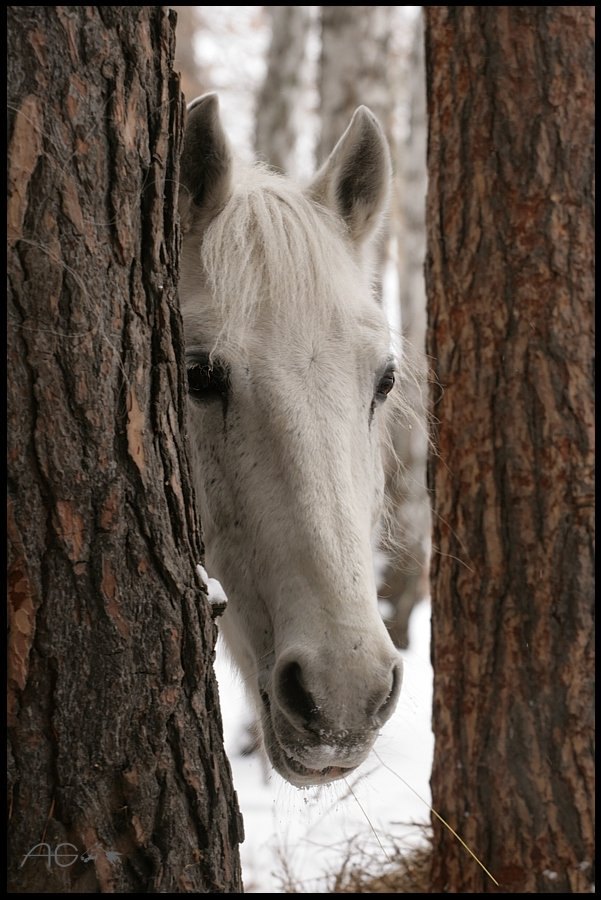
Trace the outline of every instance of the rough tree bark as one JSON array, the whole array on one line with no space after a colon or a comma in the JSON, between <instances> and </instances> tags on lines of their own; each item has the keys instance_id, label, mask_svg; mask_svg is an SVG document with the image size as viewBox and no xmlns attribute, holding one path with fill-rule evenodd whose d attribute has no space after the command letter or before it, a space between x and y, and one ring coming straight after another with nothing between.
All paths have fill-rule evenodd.
<instances>
[{"instance_id":1,"label":"rough tree bark","mask_svg":"<svg viewBox=\"0 0 601 900\"><path fill-rule=\"evenodd\" d=\"M172 73L173 27L164 7L9 7L9 145L8 252L9 482L8 500L10 637L8 653L10 890L14 892L240 892L238 849L241 827L222 739L217 690L211 664L216 631L194 569L201 550L186 450L182 328L176 297L178 235L175 214L183 110L178 80Z\"/></svg>"},{"instance_id":2,"label":"rough tree bark","mask_svg":"<svg viewBox=\"0 0 601 900\"><path fill-rule=\"evenodd\" d=\"M498 890L440 822L434 819L433 890L448 892L589 892L592 878L593 840L593 568L593 139L594 7L476 7L425 7L429 121L428 268L429 349L440 382L432 407L438 424L430 470L435 508L432 575L435 757L432 778L433 807L453 825L501 884Z\"/></svg>"},{"instance_id":3,"label":"rough tree bark","mask_svg":"<svg viewBox=\"0 0 601 900\"><path fill-rule=\"evenodd\" d=\"M268 54L266 75L257 100L255 146L258 157L280 171L295 175L294 159L299 125L298 110L302 85L301 75L305 59L310 20L309 8L300 6L274 6L265 8L271 21L272 35Z\"/></svg>"}]
</instances>

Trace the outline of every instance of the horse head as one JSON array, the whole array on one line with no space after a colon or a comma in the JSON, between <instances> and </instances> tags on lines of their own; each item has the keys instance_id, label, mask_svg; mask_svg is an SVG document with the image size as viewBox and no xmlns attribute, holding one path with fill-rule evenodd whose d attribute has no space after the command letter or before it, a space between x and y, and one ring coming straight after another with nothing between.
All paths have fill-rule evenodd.
<instances>
[{"instance_id":1,"label":"horse head","mask_svg":"<svg viewBox=\"0 0 601 900\"><path fill-rule=\"evenodd\" d=\"M402 677L401 661L378 612L372 545L383 504L382 440L396 377L388 325L370 285L369 250L386 208L391 178L389 151L382 131L372 112L361 106L325 164L305 190L264 168L236 165L220 120L217 96L209 93L189 105L181 166L180 211L183 235L180 292L186 344L193 463L209 572L220 580L230 600L220 627L260 713L266 749L276 771L299 787L341 778L366 758L380 729L396 705Z\"/></svg>"}]
</instances>

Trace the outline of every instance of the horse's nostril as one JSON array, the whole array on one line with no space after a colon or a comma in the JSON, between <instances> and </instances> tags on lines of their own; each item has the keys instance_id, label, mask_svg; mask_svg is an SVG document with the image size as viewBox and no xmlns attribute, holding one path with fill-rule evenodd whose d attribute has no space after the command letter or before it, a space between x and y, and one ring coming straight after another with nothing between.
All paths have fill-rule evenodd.
<instances>
[{"instance_id":1,"label":"horse's nostril","mask_svg":"<svg viewBox=\"0 0 601 900\"><path fill-rule=\"evenodd\" d=\"M399 694L402 679L400 666L395 665L393 669L390 689L385 699L378 709L376 715L382 724L389 718L393 711Z\"/></svg>"},{"instance_id":2,"label":"horse's nostril","mask_svg":"<svg viewBox=\"0 0 601 900\"><path fill-rule=\"evenodd\" d=\"M290 719L305 726L313 718L318 710L313 697L304 684L301 666L298 662L293 661L285 664L278 674L276 690L279 702Z\"/></svg>"}]
</instances>

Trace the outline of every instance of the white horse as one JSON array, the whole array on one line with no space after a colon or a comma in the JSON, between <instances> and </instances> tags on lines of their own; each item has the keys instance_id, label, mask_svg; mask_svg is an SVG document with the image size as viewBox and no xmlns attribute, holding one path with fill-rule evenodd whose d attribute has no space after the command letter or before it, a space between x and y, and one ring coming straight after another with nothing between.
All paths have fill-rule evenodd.
<instances>
[{"instance_id":1,"label":"white horse","mask_svg":"<svg viewBox=\"0 0 601 900\"><path fill-rule=\"evenodd\" d=\"M189 104L181 168L180 209L183 236L180 293L186 343L193 464L209 573L220 580L230 600L220 627L259 710L266 749L274 768L294 786L317 784L344 777L366 758L381 727L396 706L402 675L401 661L378 612L371 544L383 503L382 432L386 416L384 404L395 383L389 328L370 287L366 253L386 205L391 177L389 148L372 112L361 106L324 166L306 191L263 167L236 167L220 122L217 95L208 93Z\"/></svg>"}]
</instances>

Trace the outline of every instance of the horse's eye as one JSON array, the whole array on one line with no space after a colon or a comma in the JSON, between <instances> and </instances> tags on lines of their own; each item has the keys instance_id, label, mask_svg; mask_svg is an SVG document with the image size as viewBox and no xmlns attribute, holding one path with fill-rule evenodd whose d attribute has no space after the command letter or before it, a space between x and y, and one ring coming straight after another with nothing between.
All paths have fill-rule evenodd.
<instances>
[{"instance_id":1,"label":"horse's eye","mask_svg":"<svg viewBox=\"0 0 601 900\"><path fill-rule=\"evenodd\" d=\"M376 392L376 399L383 400L390 393L394 386L395 382L395 372L393 368L388 368L380 380Z\"/></svg>"},{"instance_id":2,"label":"horse's eye","mask_svg":"<svg viewBox=\"0 0 601 900\"><path fill-rule=\"evenodd\" d=\"M199 401L226 397L229 389L229 373L227 367L218 360L211 360L208 356L189 363L187 368L188 390L191 397Z\"/></svg>"}]
</instances>

